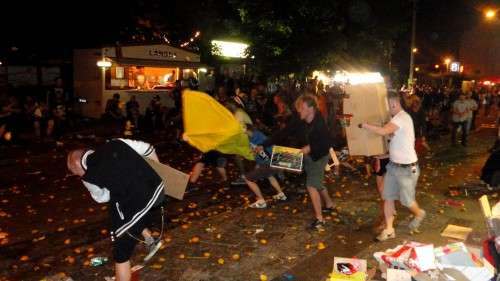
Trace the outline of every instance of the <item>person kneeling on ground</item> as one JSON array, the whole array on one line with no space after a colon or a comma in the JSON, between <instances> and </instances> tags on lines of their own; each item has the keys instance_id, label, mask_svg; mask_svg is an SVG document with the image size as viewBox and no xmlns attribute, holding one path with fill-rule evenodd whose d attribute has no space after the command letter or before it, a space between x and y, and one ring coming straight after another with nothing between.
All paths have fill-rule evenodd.
<instances>
[{"instance_id":1,"label":"person kneeling on ground","mask_svg":"<svg viewBox=\"0 0 500 281\"><path fill-rule=\"evenodd\" d=\"M267 178L272 186L277 192L273 197L273 199L281 201L287 200L286 196L283 192L275 176L281 171L277 169L270 167L270 156L272 152L272 147L267 147L263 148L259 146L266 142L267 137L263 133L249 125L247 125L247 132L251 146L256 153L255 157L256 165L255 169L245 174L244 179L249 188L253 191L257 198L256 202L250 205L250 208L266 208L267 204L256 181Z\"/></svg>"},{"instance_id":2,"label":"person kneeling on ground","mask_svg":"<svg viewBox=\"0 0 500 281\"><path fill-rule=\"evenodd\" d=\"M154 147L148 143L126 139L114 139L99 147L95 150L76 149L69 152L67 160L68 169L75 175L80 176L84 185L90 193L93 199L99 203L109 202L109 213L111 224L111 240L113 244L113 255L115 262L115 273L117 281L130 281L132 276L130 258L138 241L145 243L149 251L148 255L143 260L148 261L162 245L160 239L155 240L148 228L152 220L151 211L153 207L160 206L164 198L164 184L161 178L145 160L144 156L154 161L158 160ZM142 234L146 241L140 241L137 237Z\"/></svg>"}]
</instances>

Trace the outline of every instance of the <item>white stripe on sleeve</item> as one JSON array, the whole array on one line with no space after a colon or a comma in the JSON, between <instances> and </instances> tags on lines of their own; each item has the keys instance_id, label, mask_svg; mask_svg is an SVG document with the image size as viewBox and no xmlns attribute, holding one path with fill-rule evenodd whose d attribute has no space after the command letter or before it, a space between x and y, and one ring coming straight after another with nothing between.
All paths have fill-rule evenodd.
<instances>
[{"instance_id":1,"label":"white stripe on sleeve","mask_svg":"<svg viewBox=\"0 0 500 281\"><path fill-rule=\"evenodd\" d=\"M139 154L143 156L148 156L152 154L155 150L153 146L151 144L141 141L119 138L119 140L125 143L129 146Z\"/></svg>"},{"instance_id":2,"label":"white stripe on sleeve","mask_svg":"<svg viewBox=\"0 0 500 281\"><path fill-rule=\"evenodd\" d=\"M99 203L104 203L109 201L110 199L110 194L109 190L105 188L101 188L98 186L82 180L83 184L87 188L91 195L94 200Z\"/></svg>"}]
</instances>

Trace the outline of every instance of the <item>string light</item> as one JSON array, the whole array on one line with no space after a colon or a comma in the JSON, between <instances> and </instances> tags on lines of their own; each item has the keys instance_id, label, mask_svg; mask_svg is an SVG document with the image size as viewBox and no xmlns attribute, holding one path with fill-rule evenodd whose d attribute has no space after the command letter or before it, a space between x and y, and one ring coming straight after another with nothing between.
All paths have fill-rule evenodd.
<instances>
[{"instance_id":1,"label":"string light","mask_svg":"<svg viewBox=\"0 0 500 281\"><path fill-rule=\"evenodd\" d=\"M201 33L200 31L196 31L194 35L188 40L181 44L180 47L184 47L183 48L188 46L189 45L193 42L194 42L195 39L200 37Z\"/></svg>"},{"instance_id":2,"label":"string light","mask_svg":"<svg viewBox=\"0 0 500 281\"><path fill-rule=\"evenodd\" d=\"M170 42L165 33L162 37L164 41L168 44L170 44Z\"/></svg>"}]
</instances>

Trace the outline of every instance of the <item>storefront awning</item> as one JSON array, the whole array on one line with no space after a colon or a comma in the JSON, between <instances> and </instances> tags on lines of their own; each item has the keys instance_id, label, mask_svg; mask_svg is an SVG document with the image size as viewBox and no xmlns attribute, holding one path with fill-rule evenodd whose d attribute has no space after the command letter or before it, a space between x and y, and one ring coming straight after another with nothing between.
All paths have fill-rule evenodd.
<instances>
[{"instance_id":1,"label":"storefront awning","mask_svg":"<svg viewBox=\"0 0 500 281\"><path fill-rule=\"evenodd\" d=\"M172 68L170 67L189 68L207 68L207 65L203 64L199 62L190 62L170 61L152 60L138 59L122 58L117 59L113 59L114 62L120 65L134 66L138 66L161 67L165 67Z\"/></svg>"}]
</instances>

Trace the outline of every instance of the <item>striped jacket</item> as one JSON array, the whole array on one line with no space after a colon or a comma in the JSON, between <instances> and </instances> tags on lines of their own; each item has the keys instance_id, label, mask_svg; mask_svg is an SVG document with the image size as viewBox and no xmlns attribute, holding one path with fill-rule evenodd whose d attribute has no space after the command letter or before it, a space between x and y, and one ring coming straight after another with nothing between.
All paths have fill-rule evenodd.
<instances>
[{"instance_id":1,"label":"striped jacket","mask_svg":"<svg viewBox=\"0 0 500 281\"><path fill-rule=\"evenodd\" d=\"M113 241L124 234L147 214L154 204L162 195L164 187L162 180L143 158L152 156L155 151L153 146L144 142L125 139L114 139L99 147L95 151L89 150L83 155L81 164L86 171L82 179L84 184L94 200L100 203L108 202L111 221L111 240Z\"/></svg>"}]
</instances>

